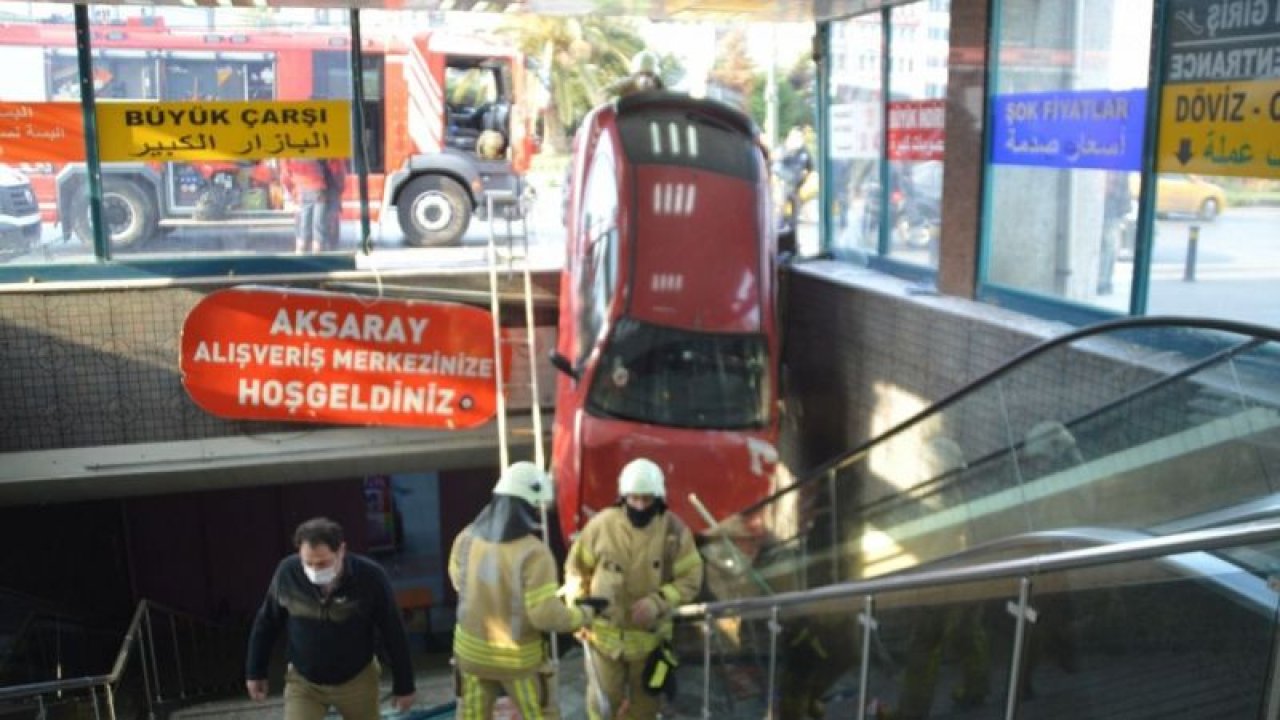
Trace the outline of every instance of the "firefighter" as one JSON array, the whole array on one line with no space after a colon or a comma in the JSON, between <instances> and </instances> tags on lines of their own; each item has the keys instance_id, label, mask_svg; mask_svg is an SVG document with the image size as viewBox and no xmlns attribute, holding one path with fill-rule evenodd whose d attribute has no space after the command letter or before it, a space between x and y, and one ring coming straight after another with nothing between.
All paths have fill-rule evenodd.
<instances>
[{"instance_id":1,"label":"firefighter","mask_svg":"<svg viewBox=\"0 0 1280 720\"><path fill-rule=\"evenodd\" d=\"M531 462L521 461L508 466L494 486L492 500L454 541L449 560L449 576L458 594L457 623L454 633L454 652L461 717L465 720L490 720L500 689L514 702L525 720L555 719L559 716L550 661L544 648L544 632L574 632L594 616L590 606L568 607L557 595L558 584L554 556L537 535L541 527L539 506L553 499L551 479Z\"/></svg>"},{"instance_id":2,"label":"firefighter","mask_svg":"<svg viewBox=\"0 0 1280 720\"><path fill-rule=\"evenodd\" d=\"M673 661L669 647L672 631L671 610L694 599L702 584L703 564L689 528L667 509L664 474L655 462L641 458L630 461L619 474L618 503L592 517L568 552L565 591L569 597L587 594L607 600L608 604L582 634L588 684L587 705L591 720L620 718L650 720L656 717L660 706L659 693L665 689Z\"/></svg>"},{"instance_id":3,"label":"firefighter","mask_svg":"<svg viewBox=\"0 0 1280 720\"><path fill-rule=\"evenodd\" d=\"M629 64L629 74L611 84L608 89L614 94L620 97L640 92L664 90L665 86L660 74L660 60L655 53L645 50L637 53L631 60Z\"/></svg>"}]
</instances>

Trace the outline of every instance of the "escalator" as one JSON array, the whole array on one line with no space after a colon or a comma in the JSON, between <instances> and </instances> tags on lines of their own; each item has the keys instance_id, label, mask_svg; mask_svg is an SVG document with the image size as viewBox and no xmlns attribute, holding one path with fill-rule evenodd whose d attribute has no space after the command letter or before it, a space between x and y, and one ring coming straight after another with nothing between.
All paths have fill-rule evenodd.
<instances>
[{"instance_id":1,"label":"escalator","mask_svg":"<svg viewBox=\"0 0 1280 720\"><path fill-rule=\"evenodd\" d=\"M714 603L708 680L696 679L702 663L683 671L710 693L706 710L728 717L853 717L1234 718L1275 717L1280 701L1273 668L1280 546L1272 541L1010 577L982 574L983 580L955 581L972 569L1089 552L1280 519L1280 330L1181 317L1119 320L1078 331L1038 346L883 434L815 470L793 486L723 522L724 537L705 548ZM763 619L742 610L773 594L789 599ZM938 586L894 591L893 580L929 575L939 578ZM1022 580L1031 589L1025 608L1010 612ZM830 590L843 585L863 590L837 598Z\"/></svg>"}]
</instances>

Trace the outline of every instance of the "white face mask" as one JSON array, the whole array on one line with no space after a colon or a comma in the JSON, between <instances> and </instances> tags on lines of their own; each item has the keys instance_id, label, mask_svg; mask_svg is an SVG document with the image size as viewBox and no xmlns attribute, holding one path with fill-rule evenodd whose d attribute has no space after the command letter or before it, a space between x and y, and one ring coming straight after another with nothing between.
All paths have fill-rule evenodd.
<instances>
[{"instance_id":1,"label":"white face mask","mask_svg":"<svg viewBox=\"0 0 1280 720\"><path fill-rule=\"evenodd\" d=\"M304 572L312 584L320 586L328 585L336 579L338 566L337 563L329 567L320 569L309 567L305 565L303 567Z\"/></svg>"}]
</instances>

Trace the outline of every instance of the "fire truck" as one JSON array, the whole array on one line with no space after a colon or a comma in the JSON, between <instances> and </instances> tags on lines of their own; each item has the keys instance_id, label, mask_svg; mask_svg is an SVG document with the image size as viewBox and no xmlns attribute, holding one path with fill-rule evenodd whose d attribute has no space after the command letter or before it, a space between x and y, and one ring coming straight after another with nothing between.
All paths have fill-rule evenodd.
<instances>
[{"instance_id":1,"label":"fire truck","mask_svg":"<svg viewBox=\"0 0 1280 720\"><path fill-rule=\"evenodd\" d=\"M364 95L361 107L371 213L376 222L384 212L394 212L407 245L430 246L458 243L473 217L484 218L491 193L505 212L518 212L519 181L536 149L534 130L536 111L527 100L529 78L522 55L517 50L474 39L424 32L403 36L367 36L361 49ZM248 29L237 31L168 28L160 18L135 18L116 24L93 26L93 76L96 100L221 101L340 99L350 98L350 35L343 29ZM104 163L102 193L104 218L114 248L138 246L166 229L215 223L256 227L292 222L276 161ZM78 100L80 95L74 28L68 24L0 23L0 57L8 68L43 68L43 77L5 84L4 101ZM59 222L65 238L90 239L85 165L40 163L20 167L31 178L45 222ZM358 177L348 172L343 201L344 218L359 216Z\"/></svg>"}]
</instances>

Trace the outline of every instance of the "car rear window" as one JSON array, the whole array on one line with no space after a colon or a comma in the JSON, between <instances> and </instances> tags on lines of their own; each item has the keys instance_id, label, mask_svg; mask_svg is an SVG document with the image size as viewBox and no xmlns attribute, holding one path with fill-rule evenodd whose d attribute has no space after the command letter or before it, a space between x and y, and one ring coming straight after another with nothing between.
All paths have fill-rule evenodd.
<instances>
[{"instance_id":1,"label":"car rear window","mask_svg":"<svg viewBox=\"0 0 1280 720\"><path fill-rule=\"evenodd\" d=\"M751 182L757 181L761 163L754 139L715 113L700 109L696 103L686 107L659 107L643 108L619 117L619 125L625 154L631 163L687 166L741 178Z\"/></svg>"}]
</instances>

